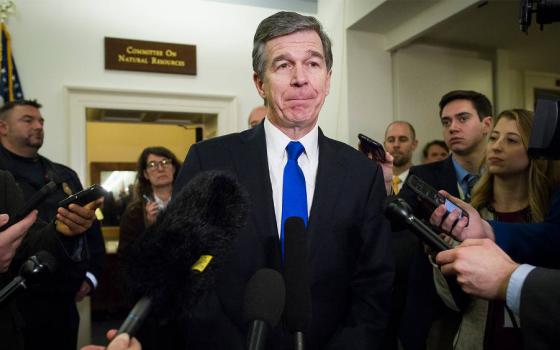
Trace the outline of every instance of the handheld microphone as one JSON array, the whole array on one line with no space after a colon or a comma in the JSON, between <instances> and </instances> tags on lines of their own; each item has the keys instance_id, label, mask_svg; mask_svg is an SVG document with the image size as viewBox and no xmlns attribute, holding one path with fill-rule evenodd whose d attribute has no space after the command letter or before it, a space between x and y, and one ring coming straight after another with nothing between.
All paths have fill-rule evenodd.
<instances>
[{"instance_id":1,"label":"handheld microphone","mask_svg":"<svg viewBox=\"0 0 560 350\"><path fill-rule=\"evenodd\" d=\"M309 284L309 265L307 261L307 236L304 221L299 217L289 217L285 222L284 226L285 244L285 254L284 275L286 286L286 294L285 317L287 329L294 334L294 342L296 350L302 350L305 348L304 335L308 328L311 320L311 298Z\"/></svg>"},{"instance_id":2,"label":"handheld microphone","mask_svg":"<svg viewBox=\"0 0 560 350\"><path fill-rule=\"evenodd\" d=\"M42 201L44 201L47 196L53 193L56 189L56 182L51 181L45 185L38 191L31 196L28 201L26 201L22 208L15 215L10 217L8 222L0 228L3 231L24 218L33 210L37 208Z\"/></svg>"},{"instance_id":3,"label":"handheld microphone","mask_svg":"<svg viewBox=\"0 0 560 350\"><path fill-rule=\"evenodd\" d=\"M10 283L0 290L0 305L9 297L18 290L27 288L26 282L38 282L46 273L55 271L56 267L56 259L49 253L45 251L41 251L27 259L21 267L20 270L19 275L13 279Z\"/></svg>"},{"instance_id":4,"label":"handheld microphone","mask_svg":"<svg viewBox=\"0 0 560 350\"><path fill-rule=\"evenodd\" d=\"M399 220L404 222L421 241L431 247L436 252L452 249L437 233L412 214L412 210L408 203L404 199L394 196L390 196L385 199L384 207L385 205L385 214L392 220Z\"/></svg>"},{"instance_id":5,"label":"handheld microphone","mask_svg":"<svg viewBox=\"0 0 560 350\"><path fill-rule=\"evenodd\" d=\"M125 255L126 267L129 289L136 298L149 297L151 302L152 317L163 319L172 319L186 316L200 297L214 286L216 274L224 262L240 231L245 226L248 210L248 202L247 195L235 178L227 173L218 171L202 172L190 181L183 189L174 194L165 211L161 212L156 221L134 242Z\"/></svg>"},{"instance_id":6,"label":"handheld microphone","mask_svg":"<svg viewBox=\"0 0 560 350\"><path fill-rule=\"evenodd\" d=\"M285 302L285 290L284 281L281 275L275 270L265 268L257 271L249 281L246 287L244 303L245 319L250 323L247 346L247 350L261 350L265 349L266 340L267 334L269 329L275 327L281 317Z\"/></svg>"}]
</instances>

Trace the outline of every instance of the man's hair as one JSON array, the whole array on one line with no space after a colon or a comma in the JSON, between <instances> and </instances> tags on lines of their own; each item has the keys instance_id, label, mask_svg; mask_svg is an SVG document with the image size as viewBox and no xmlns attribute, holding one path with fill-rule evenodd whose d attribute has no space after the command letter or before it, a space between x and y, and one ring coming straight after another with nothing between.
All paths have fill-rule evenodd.
<instances>
[{"instance_id":1,"label":"man's hair","mask_svg":"<svg viewBox=\"0 0 560 350\"><path fill-rule=\"evenodd\" d=\"M480 120L483 120L485 117L493 115L492 105L488 98L484 95L480 93L475 91L465 90L455 90L450 92L449 92L442 97L439 103L440 112L439 113L440 117L445 106L451 102L457 100L470 100L478 114Z\"/></svg>"},{"instance_id":2,"label":"man's hair","mask_svg":"<svg viewBox=\"0 0 560 350\"><path fill-rule=\"evenodd\" d=\"M406 121L401 120L397 120L390 123L387 127L385 131L385 139L388 131L391 126L395 124L403 124L407 125L411 133L412 139L411 137L412 141L416 140L416 133L414 128L412 124Z\"/></svg>"},{"instance_id":3,"label":"man's hair","mask_svg":"<svg viewBox=\"0 0 560 350\"><path fill-rule=\"evenodd\" d=\"M315 18L311 16L304 16L294 12L289 12L281 11L263 20L259 25L255 33L252 54L253 69L262 81L264 78L264 74L266 61L265 52L265 46L267 42L277 37L288 35L297 32L313 30L319 35L323 48L327 70L330 71L332 67L333 59L331 47L331 41L325 32L323 31L321 23Z\"/></svg>"},{"instance_id":4,"label":"man's hair","mask_svg":"<svg viewBox=\"0 0 560 350\"><path fill-rule=\"evenodd\" d=\"M445 149L447 153L449 153L449 149L446 143L442 140L432 140L425 145L422 152L423 154L424 159L426 159L428 156L428 151L431 146L435 145L439 146L444 149Z\"/></svg>"},{"instance_id":5,"label":"man's hair","mask_svg":"<svg viewBox=\"0 0 560 350\"><path fill-rule=\"evenodd\" d=\"M43 106L36 100L15 100L4 104L0 109L0 119L4 121L11 110L18 106L30 106L39 109Z\"/></svg>"}]
</instances>

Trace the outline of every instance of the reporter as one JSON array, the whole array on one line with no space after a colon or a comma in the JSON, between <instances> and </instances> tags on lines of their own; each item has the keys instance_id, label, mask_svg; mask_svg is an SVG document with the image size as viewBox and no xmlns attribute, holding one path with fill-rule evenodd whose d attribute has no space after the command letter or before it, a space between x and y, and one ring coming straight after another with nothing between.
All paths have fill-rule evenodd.
<instances>
[{"instance_id":1,"label":"reporter","mask_svg":"<svg viewBox=\"0 0 560 350\"><path fill-rule=\"evenodd\" d=\"M146 228L155 222L160 211L164 210L172 195L173 182L181 165L174 154L168 149L164 147L147 147L142 151L137 163L137 172L132 201L127 207L121 219L120 228L119 243L117 253L121 259L125 251L140 235Z\"/></svg>"},{"instance_id":2,"label":"reporter","mask_svg":"<svg viewBox=\"0 0 560 350\"><path fill-rule=\"evenodd\" d=\"M92 218L94 207L100 203L92 203L90 208L71 208L66 212L61 213L61 220L68 223L69 236L57 231L54 224L48 224L37 218L37 211L33 211L24 219L5 230L0 227L0 255L1 259L0 288L4 286L16 276L20 266L27 258L41 250L47 250L54 256L58 264L58 271L40 288L63 288L68 277L80 275L84 273L87 262L87 252L80 243L83 239L83 228L91 226L94 219ZM23 324L20 311L14 299L0 305L0 337L3 350L20 350L24 348ZM12 175L8 172L0 170L0 213L7 213L7 215L0 215L0 226L8 222L8 216L16 214L23 203L23 197Z\"/></svg>"},{"instance_id":3,"label":"reporter","mask_svg":"<svg viewBox=\"0 0 560 350\"><path fill-rule=\"evenodd\" d=\"M524 349L551 349L560 348L560 299L557 294L560 289L560 271L524 264L520 265L516 263L490 239L468 239L456 248L439 253L436 257L436 261L442 265L442 272L449 275L457 275L457 280L461 285L464 291L472 295L487 299L493 299L506 300L508 306L516 315L520 316L523 336Z\"/></svg>"}]
</instances>

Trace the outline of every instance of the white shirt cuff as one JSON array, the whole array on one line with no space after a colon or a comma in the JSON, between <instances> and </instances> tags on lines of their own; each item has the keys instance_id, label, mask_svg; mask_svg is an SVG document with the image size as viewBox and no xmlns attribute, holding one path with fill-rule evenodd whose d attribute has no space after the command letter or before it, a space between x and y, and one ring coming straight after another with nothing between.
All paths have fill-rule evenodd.
<instances>
[{"instance_id":1,"label":"white shirt cuff","mask_svg":"<svg viewBox=\"0 0 560 350\"><path fill-rule=\"evenodd\" d=\"M531 265L526 264L522 264L513 272L508 283L506 295L506 301L507 305L515 315L519 316L520 310L520 305L521 293L524 282L529 273L536 267Z\"/></svg>"},{"instance_id":2,"label":"white shirt cuff","mask_svg":"<svg viewBox=\"0 0 560 350\"><path fill-rule=\"evenodd\" d=\"M94 290L97 286L98 282L96 277L90 272L86 272L86 278L88 278L91 282L93 286L93 288Z\"/></svg>"}]
</instances>

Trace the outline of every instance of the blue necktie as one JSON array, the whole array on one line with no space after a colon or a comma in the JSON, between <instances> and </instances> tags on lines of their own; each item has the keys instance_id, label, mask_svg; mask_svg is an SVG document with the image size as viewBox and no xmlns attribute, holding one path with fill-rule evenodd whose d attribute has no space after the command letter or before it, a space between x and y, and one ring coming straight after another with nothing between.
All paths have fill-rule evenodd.
<instances>
[{"instance_id":1,"label":"blue necktie","mask_svg":"<svg viewBox=\"0 0 560 350\"><path fill-rule=\"evenodd\" d=\"M468 174L466 175L465 175L464 179L467 184L467 191L465 194L465 200L466 202L470 202L472 197L472 190L479 178L479 175Z\"/></svg>"},{"instance_id":2,"label":"blue necktie","mask_svg":"<svg viewBox=\"0 0 560 350\"><path fill-rule=\"evenodd\" d=\"M305 178L303 173L298 164L297 160L304 151L303 145L299 142L295 141L291 141L286 148L288 156L288 160L284 170L283 180L282 201L281 236L282 256L284 256L284 225L287 218L294 216L302 218L307 227L308 215Z\"/></svg>"}]
</instances>

